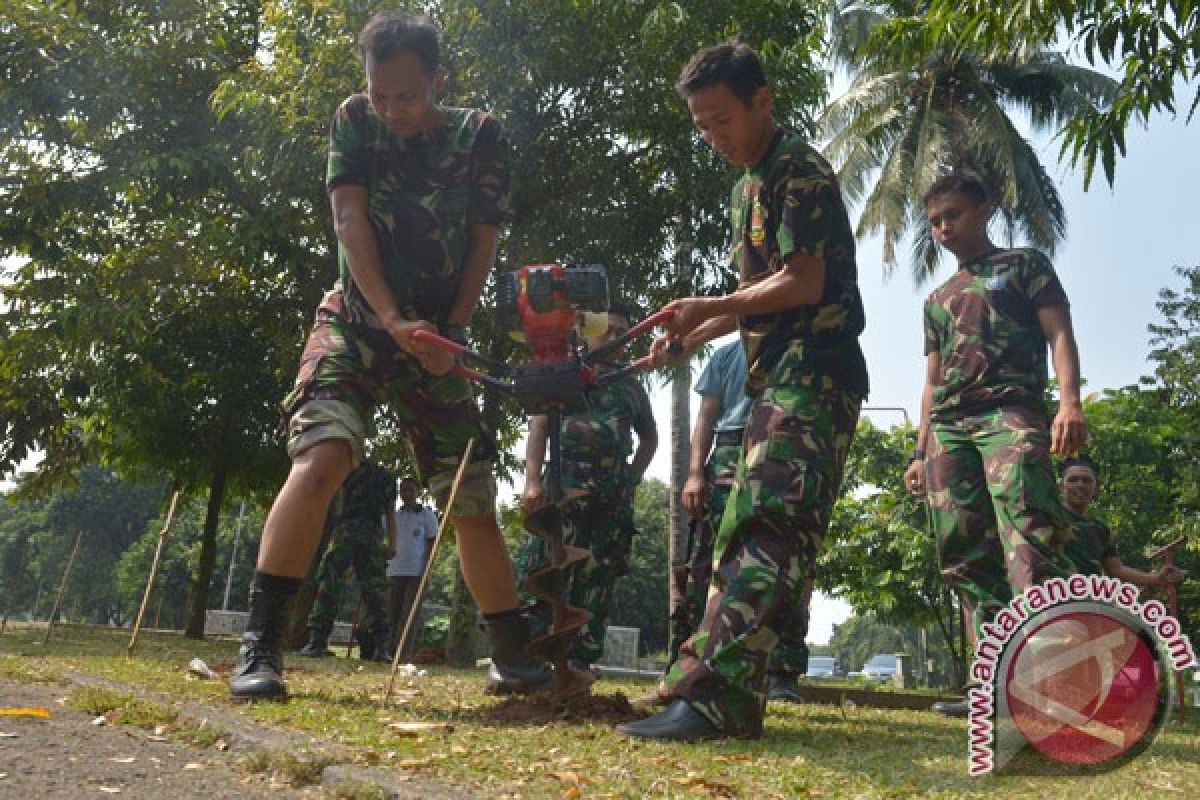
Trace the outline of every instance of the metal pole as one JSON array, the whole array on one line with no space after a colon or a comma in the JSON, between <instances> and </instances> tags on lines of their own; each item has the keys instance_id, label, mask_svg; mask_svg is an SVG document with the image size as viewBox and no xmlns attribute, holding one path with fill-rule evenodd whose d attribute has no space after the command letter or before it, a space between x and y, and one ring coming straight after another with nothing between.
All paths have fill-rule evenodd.
<instances>
[{"instance_id":1,"label":"metal pole","mask_svg":"<svg viewBox=\"0 0 1200 800\"><path fill-rule=\"evenodd\" d=\"M222 607L222 610L228 610L230 598L232 581L236 562L237 551L241 533L245 509L245 500L241 500L240 507L235 529L235 535L232 546Z\"/></svg>"},{"instance_id":2,"label":"metal pole","mask_svg":"<svg viewBox=\"0 0 1200 800\"><path fill-rule=\"evenodd\" d=\"M388 685L382 704L387 707L393 692L395 679L404 644L408 639L426 587L426 583L436 555L438 546L441 541L451 514L460 484L470 460L476 440L472 437L467 444L458 471L452 484L447 502L437 534L431 546L430 552L423 569L415 596L402 632L393 655L391 671Z\"/></svg>"},{"instance_id":3,"label":"metal pole","mask_svg":"<svg viewBox=\"0 0 1200 800\"><path fill-rule=\"evenodd\" d=\"M70 555L59 587L54 605L49 618L45 634L42 642L43 646L47 643L57 615L65 588L71 572L72 566L78 551L83 534L82 529L77 535L73 548Z\"/></svg>"},{"instance_id":4,"label":"metal pole","mask_svg":"<svg viewBox=\"0 0 1200 800\"><path fill-rule=\"evenodd\" d=\"M865 406L860 409L864 412L871 411L889 411L898 412L903 415L906 426L911 426L911 423L909 415L906 409L902 407L882 406Z\"/></svg>"}]
</instances>

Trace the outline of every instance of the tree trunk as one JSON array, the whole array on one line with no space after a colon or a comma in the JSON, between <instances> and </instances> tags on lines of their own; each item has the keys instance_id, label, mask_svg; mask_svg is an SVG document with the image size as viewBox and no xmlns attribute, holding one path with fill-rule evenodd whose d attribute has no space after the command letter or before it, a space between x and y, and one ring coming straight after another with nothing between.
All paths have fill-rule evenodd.
<instances>
[{"instance_id":1,"label":"tree trunk","mask_svg":"<svg viewBox=\"0 0 1200 800\"><path fill-rule=\"evenodd\" d=\"M690 406L691 372L689 364L672 369L671 381L672 393L671 416L671 485L669 513L668 562L669 609L672 614L682 600L679 582L674 580L675 572L688 560L688 516L682 505L681 492L687 477L690 449ZM676 220L675 267L674 283L676 297L690 296L694 290L690 264L690 210L686 205Z\"/></svg>"},{"instance_id":2,"label":"tree trunk","mask_svg":"<svg viewBox=\"0 0 1200 800\"><path fill-rule=\"evenodd\" d=\"M220 511L225 493L228 470L222 465L215 470L210 483L209 494L199 556L192 580L189 593L189 608L185 636L194 639L203 639L208 592L216 561L216 536Z\"/></svg>"},{"instance_id":3,"label":"tree trunk","mask_svg":"<svg viewBox=\"0 0 1200 800\"><path fill-rule=\"evenodd\" d=\"M668 562L673 569L687 562L688 516L682 505L681 494L687 475L690 450L690 406L691 372L688 364L672 370L671 437L671 485L669 515L670 524ZM673 613L682 600L677 582L670 580L669 608Z\"/></svg>"}]
</instances>

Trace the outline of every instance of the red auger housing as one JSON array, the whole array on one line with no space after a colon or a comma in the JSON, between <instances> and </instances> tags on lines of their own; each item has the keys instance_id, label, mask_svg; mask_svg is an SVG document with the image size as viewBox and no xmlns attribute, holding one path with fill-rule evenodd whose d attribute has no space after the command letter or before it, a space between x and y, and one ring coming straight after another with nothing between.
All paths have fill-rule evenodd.
<instances>
[{"instance_id":1,"label":"red auger housing","mask_svg":"<svg viewBox=\"0 0 1200 800\"><path fill-rule=\"evenodd\" d=\"M533 355L533 363L560 363L569 360L571 354L571 339L577 323L579 312L605 312L608 307L608 285L604 268L598 265L568 266L557 264L528 265L500 277L498 288L499 321L510 334L523 334Z\"/></svg>"}]
</instances>

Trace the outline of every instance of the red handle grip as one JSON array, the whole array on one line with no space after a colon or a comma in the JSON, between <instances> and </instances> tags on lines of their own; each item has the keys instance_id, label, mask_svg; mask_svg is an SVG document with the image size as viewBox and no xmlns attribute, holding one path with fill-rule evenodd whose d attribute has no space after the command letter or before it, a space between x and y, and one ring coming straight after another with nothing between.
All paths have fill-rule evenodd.
<instances>
[{"instance_id":1,"label":"red handle grip","mask_svg":"<svg viewBox=\"0 0 1200 800\"><path fill-rule=\"evenodd\" d=\"M458 356L462 355L466 350L465 346L441 336L428 330L422 329L413 333L410 338L415 342L428 344Z\"/></svg>"}]
</instances>

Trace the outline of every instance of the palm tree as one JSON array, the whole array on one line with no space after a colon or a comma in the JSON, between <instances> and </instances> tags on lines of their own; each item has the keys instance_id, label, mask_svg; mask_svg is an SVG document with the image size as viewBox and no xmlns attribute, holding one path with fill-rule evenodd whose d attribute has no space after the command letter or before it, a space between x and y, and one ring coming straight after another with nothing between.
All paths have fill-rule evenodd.
<instances>
[{"instance_id":1,"label":"palm tree","mask_svg":"<svg viewBox=\"0 0 1200 800\"><path fill-rule=\"evenodd\" d=\"M920 284L936 271L938 256L922 211L921 197L934 180L952 168L969 168L981 175L995 198L1010 241L1018 231L1028 243L1050 254L1065 236L1066 216L1059 192L1034 148L1018 131L1009 112L1025 111L1035 131L1059 130L1074 116L1108 103L1118 90L1117 82L1093 70L1067 63L1061 54L1047 49L1044 42L1023 41L1002 56L943 44L923 17L929 0L836 0L831 22L836 60L853 72L850 88L827 107L818 124L827 141L826 154L837 168L847 199L861 206L858 236L883 231L885 269L890 272L896 265L896 246L908 232L913 236L913 278Z\"/></svg>"}]
</instances>

